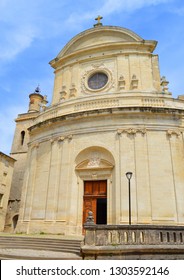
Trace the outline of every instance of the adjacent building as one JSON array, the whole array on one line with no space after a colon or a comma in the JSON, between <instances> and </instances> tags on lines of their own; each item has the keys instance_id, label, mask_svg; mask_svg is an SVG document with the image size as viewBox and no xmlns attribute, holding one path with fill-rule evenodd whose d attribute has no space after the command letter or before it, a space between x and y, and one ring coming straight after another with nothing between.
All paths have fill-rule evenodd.
<instances>
[{"instance_id":1,"label":"adjacent building","mask_svg":"<svg viewBox=\"0 0 184 280\"><path fill-rule=\"evenodd\" d=\"M0 153L0 231L3 231L4 229L5 222L6 218L8 203L9 198L10 190L12 179L13 171L15 160L9 156L1 152ZM14 219L14 216L11 218ZM9 222L12 223L12 222L13 221Z\"/></svg>"}]
</instances>

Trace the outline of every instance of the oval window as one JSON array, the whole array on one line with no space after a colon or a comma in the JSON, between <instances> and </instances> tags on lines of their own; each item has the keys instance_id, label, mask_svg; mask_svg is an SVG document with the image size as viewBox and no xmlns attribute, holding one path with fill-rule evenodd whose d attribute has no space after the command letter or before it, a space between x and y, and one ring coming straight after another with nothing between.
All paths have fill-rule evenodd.
<instances>
[{"instance_id":1,"label":"oval window","mask_svg":"<svg viewBox=\"0 0 184 280\"><path fill-rule=\"evenodd\" d=\"M89 77L88 82L88 86L89 88L94 90L103 88L107 83L108 79L108 77L105 73L99 72L97 73L96 73Z\"/></svg>"}]
</instances>

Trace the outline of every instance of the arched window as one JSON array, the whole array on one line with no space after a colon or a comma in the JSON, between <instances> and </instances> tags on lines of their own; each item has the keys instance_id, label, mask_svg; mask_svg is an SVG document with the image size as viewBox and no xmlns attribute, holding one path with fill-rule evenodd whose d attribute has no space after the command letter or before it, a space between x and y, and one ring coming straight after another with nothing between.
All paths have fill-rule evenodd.
<instances>
[{"instance_id":1,"label":"arched window","mask_svg":"<svg viewBox=\"0 0 184 280\"><path fill-rule=\"evenodd\" d=\"M21 145L23 145L25 136L25 131L21 131Z\"/></svg>"},{"instance_id":2,"label":"arched window","mask_svg":"<svg viewBox=\"0 0 184 280\"><path fill-rule=\"evenodd\" d=\"M13 229L15 229L16 228L19 216L20 215L15 215L12 220L13 222Z\"/></svg>"}]
</instances>

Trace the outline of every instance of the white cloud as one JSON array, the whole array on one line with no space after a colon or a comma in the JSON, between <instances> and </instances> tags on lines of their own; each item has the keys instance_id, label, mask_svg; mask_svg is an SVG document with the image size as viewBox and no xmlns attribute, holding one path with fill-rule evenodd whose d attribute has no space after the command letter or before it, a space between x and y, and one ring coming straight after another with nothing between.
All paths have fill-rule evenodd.
<instances>
[{"instance_id":1,"label":"white cloud","mask_svg":"<svg viewBox=\"0 0 184 280\"><path fill-rule=\"evenodd\" d=\"M37 34L37 27L34 21L34 14L32 8L27 5L28 11L25 11L25 4L20 0L15 2L11 0L5 0L2 2L0 2L0 31L1 35L0 40L0 62L5 61L13 59L19 54L30 46ZM30 19L30 12L32 15L32 19Z\"/></svg>"},{"instance_id":2,"label":"white cloud","mask_svg":"<svg viewBox=\"0 0 184 280\"><path fill-rule=\"evenodd\" d=\"M184 5L183 7L177 8L173 8L170 12L174 13L180 16L183 16L184 14Z\"/></svg>"},{"instance_id":3,"label":"white cloud","mask_svg":"<svg viewBox=\"0 0 184 280\"><path fill-rule=\"evenodd\" d=\"M132 1L128 0L107 0L104 5L101 9L100 12L105 15L108 15L114 12L120 11L132 12L136 10L145 6L156 5L163 3L171 2L171 0L130 0Z\"/></svg>"},{"instance_id":4,"label":"white cloud","mask_svg":"<svg viewBox=\"0 0 184 280\"><path fill-rule=\"evenodd\" d=\"M51 37L55 34L55 30L59 30L56 28L51 28L56 26L57 19L53 18L52 10L54 10L55 6L63 6L58 1L54 3L53 1L49 0L28 1L20 0L3 0L5 1L0 0L0 58L0 62L7 60L9 61L13 59L31 46L36 40L40 40L47 37ZM57 15L57 8L56 13Z\"/></svg>"},{"instance_id":5,"label":"white cloud","mask_svg":"<svg viewBox=\"0 0 184 280\"><path fill-rule=\"evenodd\" d=\"M9 0L0 0L0 61L11 60L28 48L38 39L42 39L48 37L56 36L63 31L67 29L75 29L77 30L82 29L84 23L98 15L107 16L117 12L122 12L131 13L140 8L151 5L155 5L170 2L173 0L118 0L94 1L94 2L90 9L85 7L85 1L80 1L79 9L82 7L81 14L77 9L72 9L73 13L68 9L71 5L70 1L65 0L61 1L41 0L37 1ZM53 17L53 11L55 12Z\"/></svg>"},{"instance_id":6,"label":"white cloud","mask_svg":"<svg viewBox=\"0 0 184 280\"><path fill-rule=\"evenodd\" d=\"M172 2L175 0L108 0L104 1L98 1L95 6L96 8L92 10L83 13L82 17L81 14L76 12L72 13L66 21L66 24L69 25L75 29L85 21L91 19L92 17L94 18L99 14L103 16L108 16L113 14L114 13L124 12L128 13L132 13L136 11L138 9L149 6L163 4ZM104 2L101 4L99 3ZM100 7L97 6L99 5Z\"/></svg>"},{"instance_id":7,"label":"white cloud","mask_svg":"<svg viewBox=\"0 0 184 280\"><path fill-rule=\"evenodd\" d=\"M8 31L7 29L4 39L0 45L0 61L6 61L14 59L16 56L30 46L36 36L36 31L30 26L20 26L12 28L11 27Z\"/></svg>"}]
</instances>

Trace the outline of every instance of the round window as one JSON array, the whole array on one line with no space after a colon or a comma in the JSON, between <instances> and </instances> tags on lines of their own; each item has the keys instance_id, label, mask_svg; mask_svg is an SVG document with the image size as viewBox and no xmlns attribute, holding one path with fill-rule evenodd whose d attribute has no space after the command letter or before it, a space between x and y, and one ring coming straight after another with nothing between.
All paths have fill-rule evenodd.
<instances>
[{"instance_id":1,"label":"round window","mask_svg":"<svg viewBox=\"0 0 184 280\"><path fill-rule=\"evenodd\" d=\"M91 89L95 90L103 88L106 84L108 80L108 76L104 73L103 72L99 72L97 73L96 73L90 76L88 80L88 87Z\"/></svg>"}]
</instances>

